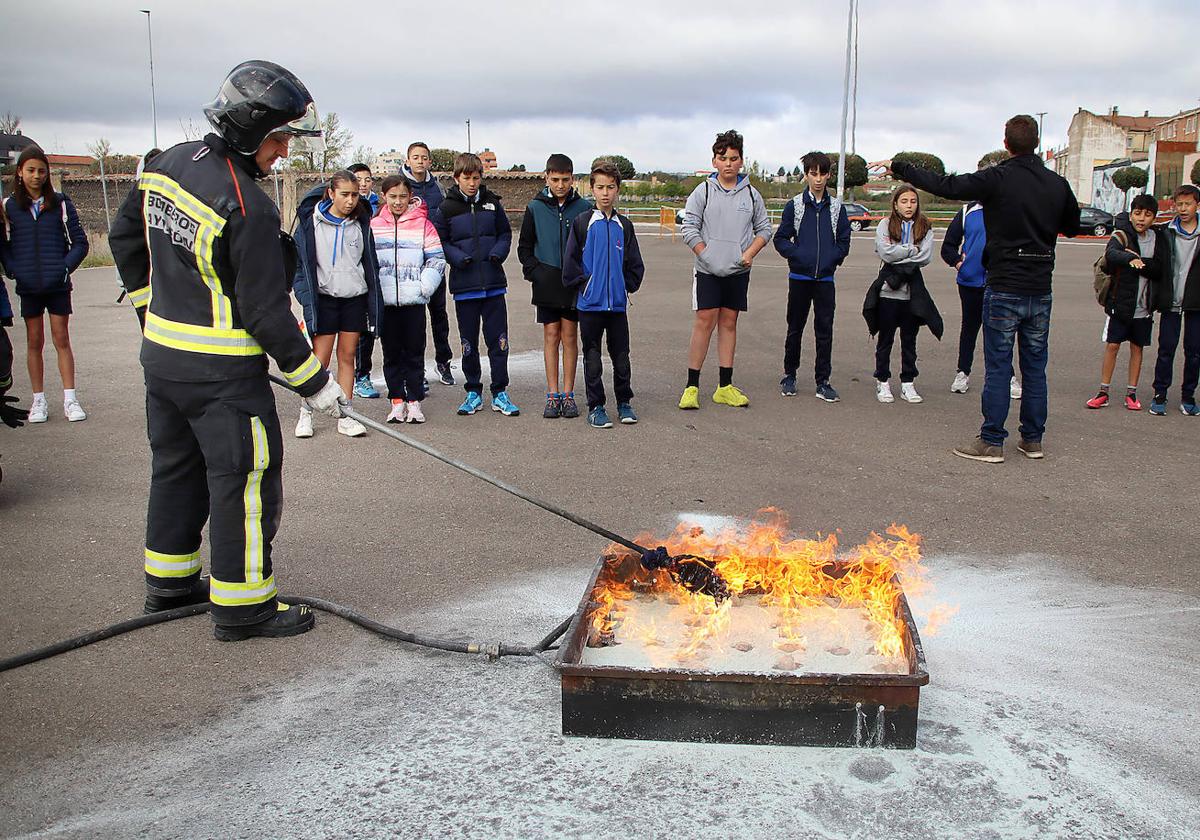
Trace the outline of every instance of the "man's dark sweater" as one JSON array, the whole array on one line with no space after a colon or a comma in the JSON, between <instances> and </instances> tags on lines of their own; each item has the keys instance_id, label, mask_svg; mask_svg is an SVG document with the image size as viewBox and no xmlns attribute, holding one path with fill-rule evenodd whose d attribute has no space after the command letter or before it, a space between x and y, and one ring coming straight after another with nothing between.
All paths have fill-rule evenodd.
<instances>
[{"instance_id":1,"label":"man's dark sweater","mask_svg":"<svg viewBox=\"0 0 1200 840\"><path fill-rule=\"evenodd\" d=\"M1023 295L1044 295L1050 293L1057 235L1075 236L1079 231L1079 205L1066 179L1044 166L1036 155L1028 154L1010 158L994 166L966 175L940 176L904 162L894 162L892 170L895 177L936 195L957 200L976 200L982 202L986 235L983 264L987 272L987 284L995 291Z\"/></svg>"}]
</instances>

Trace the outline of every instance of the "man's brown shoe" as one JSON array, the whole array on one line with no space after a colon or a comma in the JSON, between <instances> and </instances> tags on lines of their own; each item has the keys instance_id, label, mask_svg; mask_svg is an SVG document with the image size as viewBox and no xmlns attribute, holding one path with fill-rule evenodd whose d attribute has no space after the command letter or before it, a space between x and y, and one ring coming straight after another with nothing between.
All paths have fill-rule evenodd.
<instances>
[{"instance_id":1,"label":"man's brown shoe","mask_svg":"<svg viewBox=\"0 0 1200 840\"><path fill-rule=\"evenodd\" d=\"M969 443L957 447L953 450L955 455L968 459L988 463L1001 463L1005 460L1002 447L989 444L982 439L977 437Z\"/></svg>"},{"instance_id":2,"label":"man's brown shoe","mask_svg":"<svg viewBox=\"0 0 1200 840\"><path fill-rule=\"evenodd\" d=\"M1029 441L1022 439L1016 448L1026 457L1032 459L1040 459L1044 458L1044 453L1042 445L1040 441Z\"/></svg>"}]
</instances>

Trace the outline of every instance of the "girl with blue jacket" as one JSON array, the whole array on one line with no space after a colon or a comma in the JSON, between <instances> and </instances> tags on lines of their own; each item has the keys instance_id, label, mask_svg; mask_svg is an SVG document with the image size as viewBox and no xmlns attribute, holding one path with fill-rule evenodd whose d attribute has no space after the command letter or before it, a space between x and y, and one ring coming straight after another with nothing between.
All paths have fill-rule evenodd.
<instances>
[{"instance_id":1,"label":"girl with blue jacket","mask_svg":"<svg viewBox=\"0 0 1200 840\"><path fill-rule=\"evenodd\" d=\"M29 417L31 423L45 422L49 417L44 388L44 313L49 313L52 338L64 391L64 414L69 421L83 421L87 416L76 397L75 362L69 334L69 317L71 313L71 276L88 254L88 240L74 206L66 196L52 189L48 159L38 146L29 146L19 155L12 183L12 195L4 202L7 219L4 236L0 238L0 260L14 280L27 335L27 363L33 394Z\"/></svg>"}]
</instances>

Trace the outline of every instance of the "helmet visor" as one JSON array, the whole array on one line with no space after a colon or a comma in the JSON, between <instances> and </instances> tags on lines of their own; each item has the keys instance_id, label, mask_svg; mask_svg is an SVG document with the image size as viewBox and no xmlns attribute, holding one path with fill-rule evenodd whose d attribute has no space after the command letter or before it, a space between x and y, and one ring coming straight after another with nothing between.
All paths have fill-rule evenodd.
<instances>
[{"instance_id":1,"label":"helmet visor","mask_svg":"<svg viewBox=\"0 0 1200 840\"><path fill-rule=\"evenodd\" d=\"M270 134L284 134L289 136L291 149L297 151L317 153L324 151L325 147L321 122L314 104L310 102L307 106L305 112L300 117L274 129Z\"/></svg>"}]
</instances>

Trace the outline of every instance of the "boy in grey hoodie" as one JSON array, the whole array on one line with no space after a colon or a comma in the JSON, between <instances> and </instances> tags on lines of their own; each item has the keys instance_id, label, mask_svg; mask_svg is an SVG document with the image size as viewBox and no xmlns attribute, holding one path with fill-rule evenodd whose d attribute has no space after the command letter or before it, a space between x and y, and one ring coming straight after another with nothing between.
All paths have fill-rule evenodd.
<instances>
[{"instance_id":1,"label":"boy in grey hoodie","mask_svg":"<svg viewBox=\"0 0 1200 840\"><path fill-rule=\"evenodd\" d=\"M738 315L747 309L748 287L753 259L771 239L772 227L762 196L740 171L743 165L743 137L733 129L718 135L712 147L715 172L697 186L687 200L682 227L683 240L695 255L692 306L696 313L689 347L687 384L679 402L679 409L699 409L699 378L714 329L718 331L719 385L712 397L713 402L738 407L748 406L750 400L732 382Z\"/></svg>"},{"instance_id":2,"label":"boy in grey hoodie","mask_svg":"<svg viewBox=\"0 0 1200 840\"><path fill-rule=\"evenodd\" d=\"M1160 229L1168 245L1164 255L1167 261L1161 283L1160 317L1158 351L1150 413L1161 416L1166 412L1167 392L1171 384L1176 350L1182 336L1184 358L1180 410L1185 416L1200 416L1195 394L1200 378L1200 224L1197 213L1200 208L1200 189L1191 184L1184 184L1175 191L1176 217Z\"/></svg>"}]
</instances>

